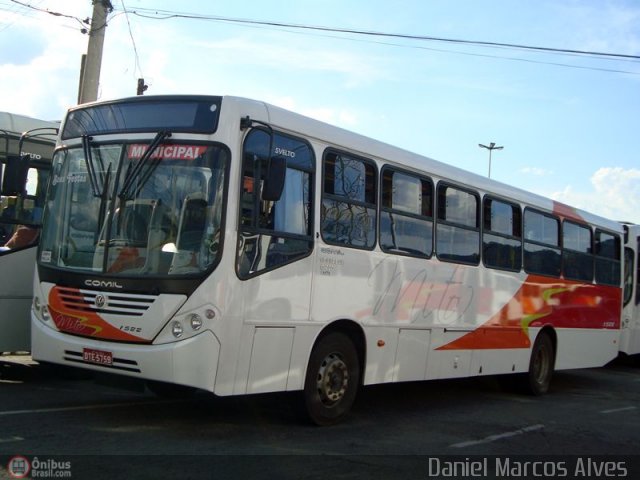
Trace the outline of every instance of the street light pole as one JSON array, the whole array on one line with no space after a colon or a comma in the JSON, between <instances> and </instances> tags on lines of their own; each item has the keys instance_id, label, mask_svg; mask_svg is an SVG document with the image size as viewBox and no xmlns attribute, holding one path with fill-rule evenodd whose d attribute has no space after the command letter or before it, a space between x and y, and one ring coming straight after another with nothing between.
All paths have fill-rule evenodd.
<instances>
[{"instance_id":1,"label":"street light pole","mask_svg":"<svg viewBox=\"0 0 640 480\"><path fill-rule=\"evenodd\" d=\"M488 146L483 144L479 144L478 143L479 147L484 148L489 150L489 165L488 176L490 179L491 175L491 165L492 151L495 150L500 150L504 148L503 146L498 146L493 142L491 142Z\"/></svg>"}]
</instances>

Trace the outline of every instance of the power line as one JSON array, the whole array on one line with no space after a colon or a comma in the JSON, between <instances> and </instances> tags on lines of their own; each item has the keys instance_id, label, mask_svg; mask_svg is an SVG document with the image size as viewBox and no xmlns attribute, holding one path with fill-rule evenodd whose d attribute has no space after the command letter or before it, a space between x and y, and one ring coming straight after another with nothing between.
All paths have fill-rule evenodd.
<instances>
[{"instance_id":1,"label":"power line","mask_svg":"<svg viewBox=\"0 0 640 480\"><path fill-rule=\"evenodd\" d=\"M569 54L619 60L640 60L640 55L561 48L536 46L520 44L450 38L421 35L394 33L343 28L299 24L280 22L226 17L164 10L158 10L139 8L131 12L138 16L158 20L165 20L173 18L192 19L241 24L307 30L376 37L394 38L407 40L437 42L480 47L497 47L554 54Z\"/></svg>"},{"instance_id":2,"label":"power line","mask_svg":"<svg viewBox=\"0 0 640 480\"><path fill-rule=\"evenodd\" d=\"M139 72L142 77L144 77L140 65L139 57L137 49L135 40L133 35L129 18L128 12L124 3L124 0L121 0L122 7L125 14L127 24L130 37L132 42L135 58L135 65L136 73Z\"/></svg>"},{"instance_id":3,"label":"power line","mask_svg":"<svg viewBox=\"0 0 640 480\"><path fill-rule=\"evenodd\" d=\"M303 33L282 28L274 28L272 29L293 34L312 35L320 37L338 39L356 42L362 42L394 47L405 48L409 48L434 52L451 54L483 58L495 59L527 63L560 67L604 72L609 73L618 73L634 75L640 75L640 71L634 71L610 68L580 65L531 59L518 57L477 53L464 51L440 48L428 47L421 45L411 45L396 43L385 41L379 41L346 37L324 33ZM260 26L252 25L247 28L267 28ZM574 57L578 55L566 53L568 54L556 54ZM636 63L632 60L618 60L620 61ZM613 59L604 59L608 61Z\"/></svg>"},{"instance_id":4,"label":"power line","mask_svg":"<svg viewBox=\"0 0 640 480\"><path fill-rule=\"evenodd\" d=\"M337 31L331 32L322 29L323 33L309 33L309 29L315 28L307 26L306 33L287 29L296 27L282 26L287 24L275 24L271 22L261 22L250 20L246 22L242 19L223 19L219 17L195 14L186 14L164 10L139 9L131 13L140 17L155 20L167 20L173 18L179 18L238 23L248 27L273 29L293 34L307 34L331 38L335 38L352 41L358 41L403 48L409 48L476 57L496 59L543 65L547 65L566 68L635 75L640 75L640 72L620 69L562 63L509 56L474 53L467 51L434 48L418 45L412 45L372 40L360 39L353 37L345 37L337 34L342 33L342 29L330 29ZM544 50L542 53L575 57L587 56L591 53L577 50L561 49L554 49L554 51ZM602 60L613 61L612 60L637 63L635 59L627 57L635 57L629 54L622 58L613 58L614 54L608 53L606 57L597 56L598 52L592 52L592 57ZM499 49L516 49L493 42L483 42L479 47ZM140 11L150 11L153 15L140 13ZM396 34L387 34L391 37ZM379 36L385 36L382 32ZM159 16L161 11L163 16Z\"/></svg>"},{"instance_id":5,"label":"power line","mask_svg":"<svg viewBox=\"0 0 640 480\"><path fill-rule=\"evenodd\" d=\"M80 19L79 17L45 9L38 7L16 0L10 0L11 2L29 9L48 14L58 17L68 18L76 21L82 25L82 28L86 30L86 26L89 22L88 18L84 19Z\"/></svg>"},{"instance_id":6,"label":"power line","mask_svg":"<svg viewBox=\"0 0 640 480\"><path fill-rule=\"evenodd\" d=\"M42 8L16 0L8 0L11 2L37 12L44 13L57 17L71 19L81 24L81 27L79 31L84 34L91 33L95 33L106 28L110 20L111 20L122 13L117 13L106 19L103 24L94 26L93 31L89 32L87 25L91 24L91 20L88 16L83 19L73 15L65 14L60 12ZM107 9L110 14L113 10L110 0L96 0L102 2L105 9Z\"/></svg>"},{"instance_id":7,"label":"power line","mask_svg":"<svg viewBox=\"0 0 640 480\"><path fill-rule=\"evenodd\" d=\"M28 16L26 11L21 11L20 6L18 5L7 5L3 4L0 6L0 10L8 12L9 16L14 15L18 15L27 17ZM1 32L11 27L14 23L14 21L8 21L4 26L0 27L0 32Z\"/></svg>"},{"instance_id":8,"label":"power line","mask_svg":"<svg viewBox=\"0 0 640 480\"><path fill-rule=\"evenodd\" d=\"M612 60L636 63L640 60L640 55L636 55L550 47L544 47L510 43L458 39L420 35L392 33L290 23L226 17L167 10L140 8L128 11L122 0L122 12L114 14L95 30L105 29L110 21L121 14L125 14L134 49L136 66L141 73L139 57L130 24L129 13L144 18L155 20L167 20L172 18L209 21L238 24L248 26L278 29L292 33L305 32L322 32L329 37L359 41L355 38L347 38L328 34L344 34L369 37L388 38L425 42L435 42L474 47L519 50L557 55L597 58L603 60ZM397 47L420 49L462 55L497 59L578 69L627 74L640 75L640 72L617 69L578 65L529 59L525 58L475 53L434 48L417 45L411 45L369 40L362 41ZM86 24L90 22L88 18L83 20L78 17L44 9L16 0L9 0L13 3L35 11L47 13L59 17L70 18L82 24L82 33L87 33ZM111 13L115 8L108 2Z\"/></svg>"}]
</instances>

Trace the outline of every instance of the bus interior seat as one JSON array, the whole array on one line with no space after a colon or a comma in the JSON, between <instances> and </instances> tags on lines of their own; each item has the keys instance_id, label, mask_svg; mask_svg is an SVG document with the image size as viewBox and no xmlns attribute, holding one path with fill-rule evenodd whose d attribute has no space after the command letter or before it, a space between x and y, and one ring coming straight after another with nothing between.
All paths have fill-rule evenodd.
<instances>
[{"instance_id":1,"label":"bus interior seat","mask_svg":"<svg viewBox=\"0 0 640 480\"><path fill-rule=\"evenodd\" d=\"M204 235L206 223L208 206L207 201L199 196L191 198L187 197L184 202L180 217L178 237L176 246L178 250L187 250L198 251Z\"/></svg>"}]
</instances>

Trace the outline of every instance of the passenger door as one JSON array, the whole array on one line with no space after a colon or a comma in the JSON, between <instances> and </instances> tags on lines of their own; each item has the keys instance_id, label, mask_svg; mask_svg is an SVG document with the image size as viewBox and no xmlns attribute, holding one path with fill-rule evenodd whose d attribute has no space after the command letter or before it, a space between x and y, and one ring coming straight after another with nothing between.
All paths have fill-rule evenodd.
<instances>
[{"instance_id":1,"label":"passenger door","mask_svg":"<svg viewBox=\"0 0 640 480\"><path fill-rule=\"evenodd\" d=\"M236 258L236 268L243 300L244 343L251 344L251 352L245 352L240 355L250 355L247 382L247 393L286 390L296 325L309 320L313 256L313 187L315 164L311 146L303 140L256 127L246 136L243 152L242 181L240 188L240 208L239 231ZM282 194L274 200L265 192L272 189L273 171L276 163L282 164L282 158L286 159L286 172Z\"/></svg>"}]
</instances>

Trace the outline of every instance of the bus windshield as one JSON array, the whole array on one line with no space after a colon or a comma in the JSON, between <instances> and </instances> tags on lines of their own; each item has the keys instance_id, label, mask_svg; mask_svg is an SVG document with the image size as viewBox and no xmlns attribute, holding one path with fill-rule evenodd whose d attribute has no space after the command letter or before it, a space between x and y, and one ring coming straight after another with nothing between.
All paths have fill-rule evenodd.
<instances>
[{"instance_id":1,"label":"bus windshield","mask_svg":"<svg viewBox=\"0 0 640 480\"><path fill-rule=\"evenodd\" d=\"M45 222L38 259L39 265L112 276L159 276L198 275L211 269L218 260L226 171L228 160L227 150L219 145L196 143L119 143L97 144L84 137L82 146L58 150L53 161L53 170L45 210Z\"/></svg>"}]
</instances>

